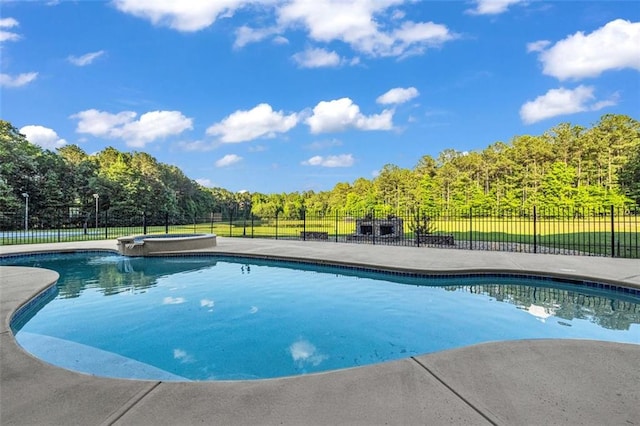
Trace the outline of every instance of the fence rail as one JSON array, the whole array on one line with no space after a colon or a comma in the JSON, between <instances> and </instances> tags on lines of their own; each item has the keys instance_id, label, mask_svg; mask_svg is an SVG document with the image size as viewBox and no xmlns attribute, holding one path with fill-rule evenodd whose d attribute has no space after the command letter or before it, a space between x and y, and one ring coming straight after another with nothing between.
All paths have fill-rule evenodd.
<instances>
[{"instance_id":1,"label":"fence rail","mask_svg":"<svg viewBox=\"0 0 640 426\"><path fill-rule=\"evenodd\" d=\"M317 214L301 210L293 218L278 214L271 217L258 217L250 213L231 209L224 212L213 212L206 217L193 217L188 220L172 217L167 213L126 215L108 211L100 212L97 218L94 212L80 212L76 206L48 208L43 213L31 212L25 219L25 212L0 212L0 241L2 245L111 239L126 235L172 233L214 233L221 236L251 238L294 239L308 241L341 242L477 250L508 251L516 252L640 258L640 209L607 207L596 209L536 209L505 211L474 209L456 211L419 209L400 215L384 215L374 212L333 212L326 214Z\"/></svg>"}]
</instances>

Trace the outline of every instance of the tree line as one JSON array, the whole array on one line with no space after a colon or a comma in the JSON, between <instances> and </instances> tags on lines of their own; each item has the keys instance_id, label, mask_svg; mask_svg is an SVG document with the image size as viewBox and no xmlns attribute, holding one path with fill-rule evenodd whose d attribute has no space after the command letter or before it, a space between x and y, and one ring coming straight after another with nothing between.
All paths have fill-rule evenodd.
<instances>
[{"instance_id":1,"label":"tree line","mask_svg":"<svg viewBox=\"0 0 640 426\"><path fill-rule=\"evenodd\" d=\"M120 215L136 215L145 212L164 212L175 222L209 216L213 211L234 217L250 212L259 217L299 218L304 210L319 216L339 211L370 212L401 215L416 209L518 211L536 206L541 209L621 207L640 205L640 122L628 116L607 114L590 128L562 123L537 136L529 135L516 136L510 142L496 142L481 151L463 152L447 148L435 158L425 154L411 170L387 163L373 179L362 178L336 184L332 190L266 194L245 192L234 193L222 188L206 188L186 176L179 168L159 162L149 154L141 152L121 152L111 146L91 156L76 145L67 145L53 152L32 144L7 121L0 120L0 212L18 211L24 204L23 193L29 194L30 209L44 213L60 206L76 205L82 211L92 211L95 200L93 194L98 194L101 208Z\"/></svg>"},{"instance_id":2,"label":"tree line","mask_svg":"<svg viewBox=\"0 0 640 426\"><path fill-rule=\"evenodd\" d=\"M597 124L589 128L563 123L538 136L516 136L508 143L496 142L481 151L465 152L447 149L434 158L428 155L423 156L411 170L391 164L385 165L374 179L359 178L351 183L338 183L331 191L282 194L252 194L252 210L255 214L271 216L280 211L286 217L296 217L303 208L316 214L324 214L339 210L401 215L420 209L468 211L472 209L497 212L527 210L535 206L541 209L590 209L608 206L626 207L640 204L640 122L625 115L603 115Z\"/></svg>"},{"instance_id":3,"label":"tree line","mask_svg":"<svg viewBox=\"0 0 640 426\"><path fill-rule=\"evenodd\" d=\"M23 208L25 202L23 194L28 194L30 211L44 217L53 216L60 207L76 206L79 212L93 212L96 193L98 197L101 211L108 211L115 216L137 216L147 212L161 212L169 214L176 221L208 214L216 208L216 198L213 191L207 190L189 178L177 167L161 163L147 153L140 152L126 153L110 147L90 156L76 145L66 145L53 152L32 144L14 127L6 121L0 121L0 212L15 212Z\"/></svg>"}]
</instances>

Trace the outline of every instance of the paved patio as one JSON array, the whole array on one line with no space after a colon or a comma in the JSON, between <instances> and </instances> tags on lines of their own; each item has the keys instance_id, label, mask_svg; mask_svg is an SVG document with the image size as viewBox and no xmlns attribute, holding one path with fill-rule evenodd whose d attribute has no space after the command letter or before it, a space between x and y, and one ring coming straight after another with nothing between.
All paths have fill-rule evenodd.
<instances>
[{"instance_id":1,"label":"paved patio","mask_svg":"<svg viewBox=\"0 0 640 426\"><path fill-rule=\"evenodd\" d=\"M72 372L49 365L24 352L16 343L9 328L10 317L18 307L57 280L57 273L32 268L0 267L0 310L3 320L0 340L0 425L77 425L305 424L424 424L587 425L640 424L640 342L636 345L577 340L536 340L490 343L359 368L289 378L243 382L173 382L106 379ZM211 251L221 253L290 258L425 272L504 272L527 273L604 282L640 289L640 264L639 260L436 249L295 241L219 238L217 247ZM116 250L115 240L44 245L0 246L0 255L56 250Z\"/></svg>"}]
</instances>

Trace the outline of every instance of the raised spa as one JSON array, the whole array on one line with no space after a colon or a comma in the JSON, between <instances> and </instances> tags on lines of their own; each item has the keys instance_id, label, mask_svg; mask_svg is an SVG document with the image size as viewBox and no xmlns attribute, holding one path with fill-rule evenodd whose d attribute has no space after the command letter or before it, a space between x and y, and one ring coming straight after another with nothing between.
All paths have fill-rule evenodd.
<instances>
[{"instance_id":1,"label":"raised spa","mask_svg":"<svg viewBox=\"0 0 640 426\"><path fill-rule=\"evenodd\" d=\"M216 235L212 234L160 234L156 235L142 235L121 237L117 239L118 252L122 255L135 257L144 256L148 256L206 249L211 248L216 246Z\"/></svg>"}]
</instances>

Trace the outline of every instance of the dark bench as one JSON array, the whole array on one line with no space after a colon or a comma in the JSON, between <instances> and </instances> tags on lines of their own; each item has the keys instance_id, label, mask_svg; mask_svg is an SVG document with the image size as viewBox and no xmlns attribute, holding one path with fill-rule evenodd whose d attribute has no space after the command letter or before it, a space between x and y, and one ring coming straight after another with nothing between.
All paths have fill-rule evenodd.
<instances>
[{"instance_id":1,"label":"dark bench","mask_svg":"<svg viewBox=\"0 0 640 426\"><path fill-rule=\"evenodd\" d=\"M416 242L420 244L433 245L454 245L454 237L451 235L421 235L418 237L416 237Z\"/></svg>"},{"instance_id":2,"label":"dark bench","mask_svg":"<svg viewBox=\"0 0 640 426\"><path fill-rule=\"evenodd\" d=\"M300 238L304 240L328 240L328 232L306 231L301 231L300 234Z\"/></svg>"}]
</instances>

